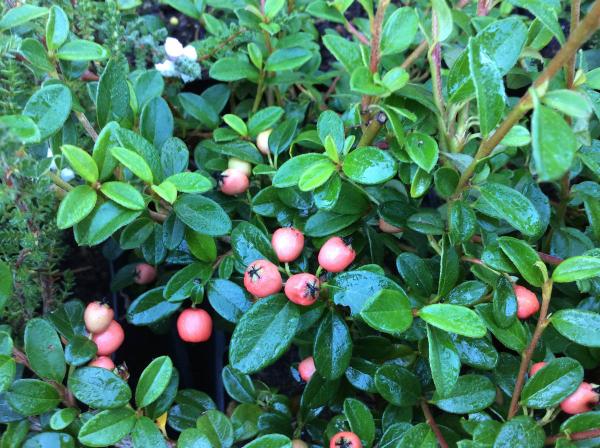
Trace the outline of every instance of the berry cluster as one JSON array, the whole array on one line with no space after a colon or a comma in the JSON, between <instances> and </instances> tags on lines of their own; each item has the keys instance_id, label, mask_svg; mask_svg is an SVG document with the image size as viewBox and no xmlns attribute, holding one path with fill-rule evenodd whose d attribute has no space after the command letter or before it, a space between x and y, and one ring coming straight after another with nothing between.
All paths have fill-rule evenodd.
<instances>
[{"instance_id":1,"label":"berry cluster","mask_svg":"<svg viewBox=\"0 0 600 448\"><path fill-rule=\"evenodd\" d=\"M121 326L114 318L114 311L106 304L96 301L87 305L84 314L84 320L86 328L90 334L93 341L97 346L97 357L88 364L90 366L99 367L111 370L115 369L115 364L110 357L122 344L124 340L124 332Z\"/></svg>"}]
</instances>

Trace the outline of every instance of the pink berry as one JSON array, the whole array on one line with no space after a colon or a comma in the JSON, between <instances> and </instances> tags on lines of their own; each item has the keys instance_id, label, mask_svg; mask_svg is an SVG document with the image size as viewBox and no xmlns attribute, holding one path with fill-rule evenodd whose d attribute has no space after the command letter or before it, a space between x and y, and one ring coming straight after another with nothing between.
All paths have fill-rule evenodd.
<instances>
[{"instance_id":1,"label":"pink berry","mask_svg":"<svg viewBox=\"0 0 600 448\"><path fill-rule=\"evenodd\" d=\"M141 263L136 266L136 274L134 278L135 283L142 285L146 285L152 283L156 278L156 269L152 266L146 263Z\"/></svg>"},{"instance_id":2,"label":"pink berry","mask_svg":"<svg viewBox=\"0 0 600 448\"><path fill-rule=\"evenodd\" d=\"M276 265L267 260L260 259L251 263L247 268L244 275L244 285L251 294L260 298L268 296L279 292L282 287L282 280L281 275Z\"/></svg>"},{"instance_id":3,"label":"pink berry","mask_svg":"<svg viewBox=\"0 0 600 448\"><path fill-rule=\"evenodd\" d=\"M182 340L195 343L207 341L211 337L213 325L211 316L204 309L198 309L190 308L183 311L178 318L177 325L178 333Z\"/></svg>"},{"instance_id":4,"label":"pink berry","mask_svg":"<svg viewBox=\"0 0 600 448\"><path fill-rule=\"evenodd\" d=\"M248 189L249 185L249 179L243 171L236 169L227 169L221 173L219 180L220 188L221 192L227 195L234 196L243 193Z\"/></svg>"},{"instance_id":5,"label":"pink berry","mask_svg":"<svg viewBox=\"0 0 600 448\"><path fill-rule=\"evenodd\" d=\"M306 358L299 363L298 368L299 373L302 380L306 382L310 381L313 375L316 371L315 362L314 364L314 359L311 355L311 357Z\"/></svg>"},{"instance_id":6,"label":"pink berry","mask_svg":"<svg viewBox=\"0 0 600 448\"><path fill-rule=\"evenodd\" d=\"M99 356L93 360L87 365L89 366L98 367L113 371L115 369L115 365L111 358L107 356Z\"/></svg>"},{"instance_id":7,"label":"pink berry","mask_svg":"<svg viewBox=\"0 0 600 448\"><path fill-rule=\"evenodd\" d=\"M92 339L96 344L98 348L97 353L98 356L108 356L115 352L122 344L124 340L124 332L122 327L117 321L113 320L110 323L107 329L103 332L93 334Z\"/></svg>"},{"instance_id":8,"label":"pink berry","mask_svg":"<svg viewBox=\"0 0 600 448\"><path fill-rule=\"evenodd\" d=\"M540 305L535 294L531 291L524 287L519 285L515 285L513 286L517 301L517 314L518 318L523 320L530 317L539 311Z\"/></svg>"},{"instance_id":9,"label":"pink berry","mask_svg":"<svg viewBox=\"0 0 600 448\"><path fill-rule=\"evenodd\" d=\"M352 247L344 242L341 237L332 237L322 246L319 252L318 257L319 264L325 269L330 272L336 273L344 270L354 261L356 254Z\"/></svg>"},{"instance_id":10,"label":"pink berry","mask_svg":"<svg viewBox=\"0 0 600 448\"><path fill-rule=\"evenodd\" d=\"M313 304L318 299L320 282L316 276L308 273L299 273L291 276L286 282L284 291L289 300L299 305L307 306Z\"/></svg>"},{"instance_id":11,"label":"pink berry","mask_svg":"<svg viewBox=\"0 0 600 448\"><path fill-rule=\"evenodd\" d=\"M529 376L532 377L542 368L548 363L544 362L539 362L533 364L530 369Z\"/></svg>"},{"instance_id":12,"label":"pink berry","mask_svg":"<svg viewBox=\"0 0 600 448\"><path fill-rule=\"evenodd\" d=\"M278 228L273 234L272 239L272 245L275 252L281 262L292 262L300 255L304 247L304 236L300 231L292 227Z\"/></svg>"},{"instance_id":13,"label":"pink berry","mask_svg":"<svg viewBox=\"0 0 600 448\"><path fill-rule=\"evenodd\" d=\"M600 396L597 392L595 392L592 385L583 381L579 386L577 390L563 401L559 404L564 413L571 414L571 415L578 414L590 411L593 405L599 404Z\"/></svg>"},{"instance_id":14,"label":"pink berry","mask_svg":"<svg viewBox=\"0 0 600 448\"><path fill-rule=\"evenodd\" d=\"M106 330L114 318L114 311L106 304L96 301L88 304L84 312L84 320L86 328L90 333L100 333Z\"/></svg>"}]
</instances>

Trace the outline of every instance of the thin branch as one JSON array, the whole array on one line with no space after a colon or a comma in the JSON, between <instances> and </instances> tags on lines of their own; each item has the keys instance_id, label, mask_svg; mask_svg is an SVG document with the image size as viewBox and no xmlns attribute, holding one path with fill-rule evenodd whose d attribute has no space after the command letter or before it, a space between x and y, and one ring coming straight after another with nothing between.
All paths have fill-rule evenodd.
<instances>
[{"instance_id":1,"label":"thin branch","mask_svg":"<svg viewBox=\"0 0 600 448\"><path fill-rule=\"evenodd\" d=\"M75 112L77 118L87 133L92 139L95 142L98 138L98 134L93 127L83 112Z\"/></svg>"},{"instance_id":2,"label":"thin branch","mask_svg":"<svg viewBox=\"0 0 600 448\"><path fill-rule=\"evenodd\" d=\"M587 15L583 20L570 35L567 41L532 85L532 88L536 89L550 80L569 60L600 26L600 0L595 0L592 7ZM495 148L512 128L532 107L532 100L531 95L528 91L511 111L498 128L496 132L481 142L480 146L472 162L462 174L456 190L455 197L459 196L474 172L477 165L480 160L490 155Z\"/></svg>"},{"instance_id":3,"label":"thin branch","mask_svg":"<svg viewBox=\"0 0 600 448\"><path fill-rule=\"evenodd\" d=\"M346 20L345 23L345 27L348 32L354 36L363 44L367 46L371 45L370 44L369 40L365 37L365 35L360 32L350 21Z\"/></svg>"},{"instance_id":4,"label":"thin branch","mask_svg":"<svg viewBox=\"0 0 600 448\"><path fill-rule=\"evenodd\" d=\"M590 430L566 434L562 433L547 437L545 441L545 445L553 445L560 439L564 439L576 441L581 440L585 440L600 437L600 429L594 429Z\"/></svg>"},{"instance_id":5,"label":"thin branch","mask_svg":"<svg viewBox=\"0 0 600 448\"><path fill-rule=\"evenodd\" d=\"M571 10L570 35L572 34L579 24L580 20L581 0L571 0ZM575 52L569 60L567 65L566 82L568 90L573 88L573 87L577 54Z\"/></svg>"},{"instance_id":6,"label":"thin branch","mask_svg":"<svg viewBox=\"0 0 600 448\"><path fill-rule=\"evenodd\" d=\"M514 418L518 410L520 396L525 382L525 377L536 346L542 334L549 323L547 318L552 290L552 280L547 280L542 287L542 303L539 318L530 342L523 353L517 378L511 399L508 415L508 419Z\"/></svg>"},{"instance_id":7,"label":"thin branch","mask_svg":"<svg viewBox=\"0 0 600 448\"><path fill-rule=\"evenodd\" d=\"M426 419L427 424L428 424L434 433L439 444L441 448L448 448L449 446L447 442L446 442L440 429L436 423L429 407L425 399L421 399L421 408Z\"/></svg>"},{"instance_id":8,"label":"thin branch","mask_svg":"<svg viewBox=\"0 0 600 448\"><path fill-rule=\"evenodd\" d=\"M406 58L401 65L402 68L406 69L412 65L421 55L428 47L428 42L424 39Z\"/></svg>"},{"instance_id":9,"label":"thin branch","mask_svg":"<svg viewBox=\"0 0 600 448\"><path fill-rule=\"evenodd\" d=\"M370 71L373 73L377 73L379 68L381 35L386 10L390 3L390 0L380 0L378 6L372 28L371 48L370 63Z\"/></svg>"}]
</instances>

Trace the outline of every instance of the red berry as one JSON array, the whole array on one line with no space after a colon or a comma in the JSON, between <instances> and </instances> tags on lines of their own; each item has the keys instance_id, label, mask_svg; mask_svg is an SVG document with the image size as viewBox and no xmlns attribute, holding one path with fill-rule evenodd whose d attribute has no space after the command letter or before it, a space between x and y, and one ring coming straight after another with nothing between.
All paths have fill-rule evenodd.
<instances>
[{"instance_id":1,"label":"red berry","mask_svg":"<svg viewBox=\"0 0 600 448\"><path fill-rule=\"evenodd\" d=\"M524 287L519 285L515 285L513 286L517 301L517 314L518 318L523 320L530 317L539 311L540 305L535 294L531 291Z\"/></svg>"},{"instance_id":2,"label":"red berry","mask_svg":"<svg viewBox=\"0 0 600 448\"><path fill-rule=\"evenodd\" d=\"M87 330L91 333L100 333L106 330L114 318L114 311L106 304L96 301L88 304L84 312L84 320Z\"/></svg>"},{"instance_id":3,"label":"red berry","mask_svg":"<svg viewBox=\"0 0 600 448\"><path fill-rule=\"evenodd\" d=\"M399 233L403 231L403 229L395 226L386 222L383 218L379 218L379 227L382 232L387 233Z\"/></svg>"},{"instance_id":4,"label":"red berry","mask_svg":"<svg viewBox=\"0 0 600 448\"><path fill-rule=\"evenodd\" d=\"M304 236L300 231L292 227L278 228L273 234L272 239L272 246L278 257L281 262L293 262L301 253L304 246Z\"/></svg>"},{"instance_id":5,"label":"red berry","mask_svg":"<svg viewBox=\"0 0 600 448\"><path fill-rule=\"evenodd\" d=\"M330 440L330 448L362 448L362 444L359 438L355 433L351 432L339 432L333 436Z\"/></svg>"},{"instance_id":6,"label":"red berry","mask_svg":"<svg viewBox=\"0 0 600 448\"><path fill-rule=\"evenodd\" d=\"M280 291L282 287L282 279L279 271L276 265L267 260L259 259L250 264L247 268L244 275L244 285L249 292L253 295L262 298L276 293Z\"/></svg>"},{"instance_id":7,"label":"red berry","mask_svg":"<svg viewBox=\"0 0 600 448\"><path fill-rule=\"evenodd\" d=\"M115 369L115 365L111 358L107 356L100 356L88 363L88 366L98 367L113 371Z\"/></svg>"},{"instance_id":8,"label":"red berry","mask_svg":"<svg viewBox=\"0 0 600 448\"><path fill-rule=\"evenodd\" d=\"M313 304L318 299L320 282L316 276L308 273L301 273L290 276L286 283L284 291L289 300L299 305L307 306Z\"/></svg>"},{"instance_id":9,"label":"red berry","mask_svg":"<svg viewBox=\"0 0 600 448\"><path fill-rule=\"evenodd\" d=\"M248 189L249 185L249 179L243 171L236 169L227 169L221 173L219 179L220 189L222 193L232 196L237 195L243 193Z\"/></svg>"},{"instance_id":10,"label":"red berry","mask_svg":"<svg viewBox=\"0 0 600 448\"><path fill-rule=\"evenodd\" d=\"M532 377L542 368L548 363L544 362L539 362L533 364L530 369L529 376Z\"/></svg>"},{"instance_id":11,"label":"red berry","mask_svg":"<svg viewBox=\"0 0 600 448\"><path fill-rule=\"evenodd\" d=\"M306 358L299 363L298 368L299 374L303 381L308 382L316 371L315 362L314 364L314 359L311 355L311 357Z\"/></svg>"},{"instance_id":12,"label":"red berry","mask_svg":"<svg viewBox=\"0 0 600 448\"><path fill-rule=\"evenodd\" d=\"M198 309L190 308L183 311L178 318L177 323L177 327L180 338L185 341L195 343L208 341L212 333L212 329L213 325L211 316L203 309Z\"/></svg>"},{"instance_id":13,"label":"red berry","mask_svg":"<svg viewBox=\"0 0 600 448\"><path fill-rule=\"evenodd\" d=\"M270 149L268 143L269 137L272 131L272 129L268 129L258 134L256 141L256 145L259 150L262 154L266 155L270 153Z\"/></svg>"},{"instance_id":14,"label":"red berry","mask_svg":"<svg viewBox=\"0 0 600 448\"><path fill-rule=\"evenodd\" d=\"M112 319L107 329L103 332L93 334L92 339L96 344L98 348L97 353L98 356L108 356L115 352L120 347L124 340L124 331L120 324L116 321Z\"/></svg>"},{"instance_id":15,"label":"red berry","mask_svg":"<svg viewBox=\"0 0 600 448\"><path fill-rule=\"evenodd\" d=\"M577 390L563 401L559 404L564 413L571 414L571 415L578 414L590 411L593 405L600 403L600 395L593 390L593 385L582 381Z\"/></svg>"},{"instance_id":16,"label":"red berry","mask_svg":"<svg viewBox=\"0 0 600 448\"><path fill-rule=\"evenodd\" d=\"M318 257L319 264L325 269L330 272L336 273L344 270L354 261L356 254L352 247L344 242L341 237L332 237L322 246L319 252Z\"/></svg>"},{"instance_id":17,"label":"red berry","mask_svg":"<svg viewBox=\"0 0 600 448\"><path fill-rule=\"evenodd\" d=\"M136 266L136 274L134 278L135 283L142 285L146 285L152 283L156 278L156 269L152 266L146 263L141 263Z\"/></svg>"}]
</instances>

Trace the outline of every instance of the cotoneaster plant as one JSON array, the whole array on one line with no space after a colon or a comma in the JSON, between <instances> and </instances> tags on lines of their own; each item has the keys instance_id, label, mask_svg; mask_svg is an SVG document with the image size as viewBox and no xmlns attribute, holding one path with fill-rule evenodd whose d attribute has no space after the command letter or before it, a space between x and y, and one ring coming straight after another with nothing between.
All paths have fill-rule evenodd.
<instances>
[{"instance_id":1,"label":"cotoneaster plant","mask_svg":"<svg viewBox=\"0 0 600 448\"><path fill-rule=\"evenodd\" d=\"M41 318L28 319L23 335L0 330L0 446L245 447L249 448L354 447L592 447L600 444L600 413L594 374L600 364L600 215L599 114L600 67L588 42L600 25L600 1L469 0L424 2L288 0L209 2L171 0L164 2L187 17L172 22L198 24L188 43L172 37L157 47L152 39L135 69L123 44L134 39L119 32L142 11L136 2L107 2L107 20L95 35L77 24L93 2L81 1L76 8L41 2L8 5L0 18L0 32L15 63L35 81L17 97L2 91L11 113L0 117L0 125L33 161L24 176L50 179L61 204L56 211L56 226L72 233L76 243L119 257L121 268L112 283L128 300L125 315L113 315L102 305L71 300ZM204 391L179 388L179 373L167 352L148 362L143 371L127 371L124 322L152 329L176 327L182 341L208 351L214 334L226 335L228 363L221 372L228 404L222 409ZM18 304L18 260L11 265L0 260L0 309L9 298ZM281 385L267 384L266 367L289 379ZM140 18L149 26L161 18ZM76 177L59 177L66 168Z\"/></svg>"}]
</instances>

